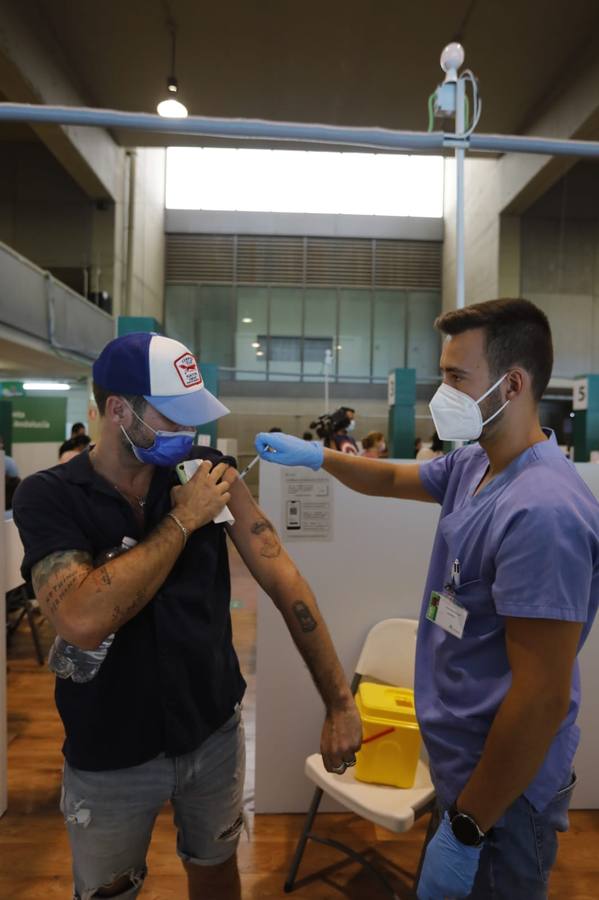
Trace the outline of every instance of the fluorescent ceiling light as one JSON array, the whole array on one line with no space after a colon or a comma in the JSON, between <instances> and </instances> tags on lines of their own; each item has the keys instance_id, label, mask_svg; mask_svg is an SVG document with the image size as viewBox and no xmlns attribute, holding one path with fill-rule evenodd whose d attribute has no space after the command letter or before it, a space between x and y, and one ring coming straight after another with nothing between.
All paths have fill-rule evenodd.
<instances>
[{"instance_id":1,"label":"fluorescent ceiling light","mask_svg":"<svg viewBox=\"0 0 599 900\"><path fill-rule=\"evenodd\" d=\"M253 320L253 319L249 317L246 317L242 318L242 323L245 324L252 324Z\"/></svg>"},{"instance_id":2,"label":"fluorescent ceiling light","mask_svg":"<svg viewBox=\"0 0 599 900\"><path fill-rule=\"evenodd\" d=\"M260 348L260 343L258 342L252 342L252 344L251 346L255 349L256 349Z\"/></svg>"},{"instance_id":3,"label":"fluorescent ceiling light","mask_svg":"<svg viewBox=\"0 0 599 900\"><path fill-rule=\"evenodd\" d=\"M65 383L57 382L25 382L23 385L24 390L39 391L65 391L70 390L70 385Z\"/></svg>"}]
</instances>

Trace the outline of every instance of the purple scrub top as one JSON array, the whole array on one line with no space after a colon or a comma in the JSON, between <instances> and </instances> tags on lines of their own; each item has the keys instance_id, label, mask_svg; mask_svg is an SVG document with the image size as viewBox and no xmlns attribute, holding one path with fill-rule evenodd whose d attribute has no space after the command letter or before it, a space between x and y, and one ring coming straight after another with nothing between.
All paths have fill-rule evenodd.
<instances>
[{"instance_id":1,"label":"purple scrub top","mask_svg":"<svg viewBox=\"0 0 599 900\"><path fill-rule=\"evenodd\" d=\"M423 602L418 635L415 684L417 716L430 758L431 772L439 798L448 805L456 801L478 761L497 710L511 685L511 673L505 645L505 617L543 618L584 623L579 651L589 633L599 602L599 503L559 448L552 432L547 431L549 438L528 448L475 497L474 492L488 469L488 454L476 443L421 465L421 484L442 506ZM579 740L579 728L575 725L581 698L578 661L573 672L570 708L539 770L524 795L541 812L567 780ZM425 619L431 591L440 591L448 584L455 559L462 569L456 597L469 613L461 640Z\"/></svg>"}]
</instances>

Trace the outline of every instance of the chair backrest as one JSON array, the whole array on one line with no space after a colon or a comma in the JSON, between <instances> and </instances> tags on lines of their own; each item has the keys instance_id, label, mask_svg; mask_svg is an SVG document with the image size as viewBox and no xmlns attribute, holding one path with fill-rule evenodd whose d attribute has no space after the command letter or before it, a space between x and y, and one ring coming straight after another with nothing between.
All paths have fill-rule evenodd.
<instances>
[{"instance_id":1,"label":"chair backrest","mask_svg":"<svg viewBox=\"0 0 599 900\"><path fill-rule=\"evenodd\" d=\"M364 643L355 671L364 678L371 678L381 682L403 687L413 688L414 678L417 620L394 618L381 621L371 628Z\"/></svg>"},{"instance_id":2,"label":"chair backrest","mask_svg":"<svg viewBox=\"0 0 599 900\"><path fill-rule=\"evenodd\" d=\"M4 528L5 556L5 581L4 588L5 592L9 591L23 584L23 578L20 571L20 567L23 560L24 550L17 527L12 518L5 520L3 524Z\"/></svg>"}]
</instances>

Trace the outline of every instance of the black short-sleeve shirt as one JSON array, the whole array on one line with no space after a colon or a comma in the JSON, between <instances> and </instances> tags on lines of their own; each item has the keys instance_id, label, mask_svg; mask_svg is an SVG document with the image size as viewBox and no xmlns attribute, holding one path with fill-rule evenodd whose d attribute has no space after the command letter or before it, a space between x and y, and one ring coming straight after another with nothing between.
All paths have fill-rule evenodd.
<instances>
[{"instance_id":1,"label":"black short-sleeve shirt","mask_svg":"<svg viewBox=\"0 0 599 900\"><path fill-rule=\"evenodd\" d=\"M193 751L229 718L246 690L233 645L230 612L230 582L225 527L211 523L193 533L167 578L152 600L118 631L103 664L93 681L81 684L57 678L55 696L66 734L63 751L70 766L87 770L108 770L138 765L164 753L170 757ZM178 482L173 469L156 468L145 505L146 523L143 534L127 501L108 482L94 471L87 451L64 464L33 474L22 482L14 496L13 513L26 551L21 572L28 581L33 565L55 551L84 550L95 556L120 544L125 535L141 541L171 510L170 489ZM194 448L193 457L235 463L232 459L208 448Z\"/></svg>"}]
</instances>

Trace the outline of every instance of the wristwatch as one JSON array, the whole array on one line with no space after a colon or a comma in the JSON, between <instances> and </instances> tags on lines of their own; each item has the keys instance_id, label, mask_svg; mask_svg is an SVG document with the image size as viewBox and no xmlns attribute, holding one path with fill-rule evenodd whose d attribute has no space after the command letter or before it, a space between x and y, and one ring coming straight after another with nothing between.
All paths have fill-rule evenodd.
<instances>
[{"instance_id":1,"label":"wristwatch","mask_svg":"<svg viewBox=\"0 0 599 900\"><path fill-rule=\"evenodd\" d=\"M459 842L467 846L478 847L482 845L486 835L479 827L474 818L467 813L457 809L455 802L450 808L448 812L451 827L454 835Z\"/></svg>"}]
</instances>

